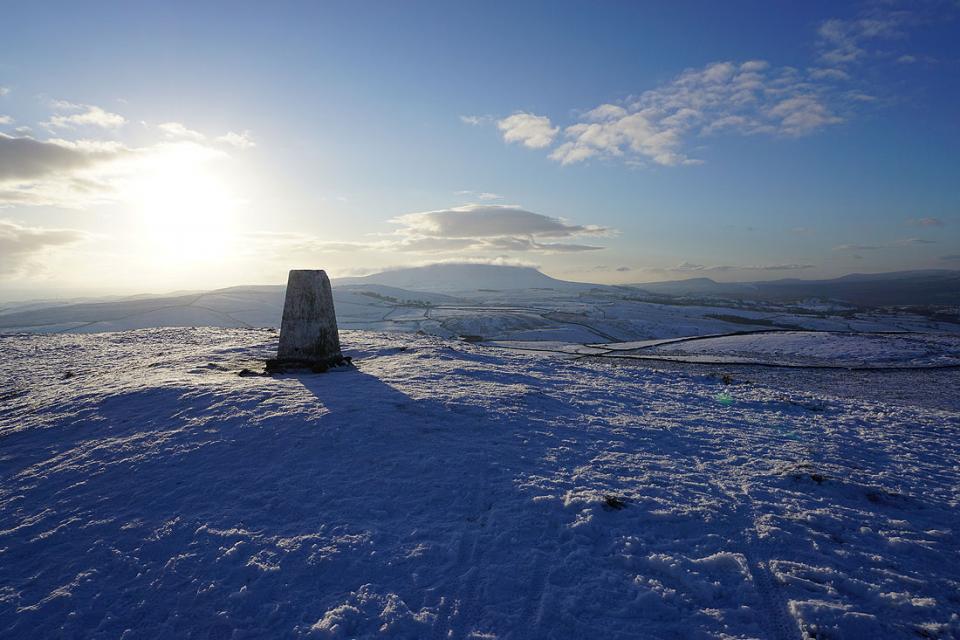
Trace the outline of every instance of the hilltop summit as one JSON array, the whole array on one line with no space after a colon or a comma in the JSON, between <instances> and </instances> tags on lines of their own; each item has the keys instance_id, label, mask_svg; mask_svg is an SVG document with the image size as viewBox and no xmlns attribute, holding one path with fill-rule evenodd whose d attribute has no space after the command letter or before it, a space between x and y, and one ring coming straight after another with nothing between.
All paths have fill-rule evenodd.
<instances>
[{"instance_id":1,"label":"hilltop summit","mask_svg":"<svg viewBox=\"0 0 960 640\"><path fill-rule=\"evenodd\" d=\"M362 284L378 284L418 291L453 293L476 291L482 289L506 290L546 288L555 289L589 288L595 285L558 280L542 273L534 267L467 263L438 263L424 266L391 270L360 277L335 279L335 286Z\"/></svg>"}]
</instances>

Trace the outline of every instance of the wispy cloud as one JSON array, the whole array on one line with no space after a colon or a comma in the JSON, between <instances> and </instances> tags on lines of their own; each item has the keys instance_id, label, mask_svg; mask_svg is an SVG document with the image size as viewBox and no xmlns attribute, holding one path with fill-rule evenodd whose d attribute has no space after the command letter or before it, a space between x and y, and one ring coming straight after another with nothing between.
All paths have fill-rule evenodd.
<instances>
[{"instance_id":1,"label":"wispy cloud","mask_svg":"<svg viewBox=\"0 0 960 640\"><path fill-rule=\"evenodd\" d=\"M190 139L190 140L201 141L206 139L205 135L197 131L189 129L181 123L177 122L167 122L157 125L157 128L161 130L167 138Z\"/></svg>"},{"instance_id":2,"label":"wispy cloud","mask_svg":"<svg viewBox=\"0 0 960 640\"><path fill-rule=\"evenodd\" d=\"M223 135L216 138L217 142L221 142L240 149L250 149L256 147L256 144L252 138L250 131L246 130L239 133L231 131Z\"/></svg>"},{"instance_id":3,"label":"wispy cloud","mask_svg":"<svg viewBox=\"0 0 960 640\"><path fill-rule=\"evenodd\" d=\"M169 139L189 140L197 142L203 142L208 140L208 136L198 131L190 129L180 122L167 122L157 125L157 128L163 132L165 137ZM249 130L241 132L230 131L213 139L214 141L221 143L240 149L249 149L257 146L253 139Z\"/></svg>"},{"instance_id":4,"label":"wispy cloud","mask_svg":"<svg viewBox=\"0 0 960 640\"><path fill-rule=\"evenodd\" d=\"M51 129L73 129L79 127L97 127L107 129L116 129L126 124L127 120L121 115L107 111L98 106L72 103L64 101L53 101L51 105L58 113L51 116L49 120L40 124Z\"/></svg>"},{"instance_id":5,"label":"wispy cloud","mask_svg":"<svg viewBox=\"0 0 960 640\"><path fill-rule=\"evenodd\" d=\"M814 264L794 264L790 263L782 264L752 265L706 265L684 261L674 267L646 269L652 271L663 271L681 273L719 272L742 271L794 271L815 268Z\"/></svg>"},{"instance_id":6,"label":"wispy cloud","mask_svg":"<svg viewBox=\"0 0 960 640\"><path fill-rule=\"evenodd\" d=\"M12 117L7 115L0 115L0 125L9 125L13 123L14 121Z\"/></svg>"},{"instance_id":7,"label":"wispy cloud","mask_svg":"<svg viewBox=\"0 0 960 640\"><path fill-rule=\"evenodd\" d=\"M851 80L851 75L847 72L837 68L827 67L814 67L807 70L810 78L815 80L844 81Z\"/></svg>"},{"instance_id":8,"label":"wispy cloud","mask_svg":"<svg viewBox=\"0 0 960 640\"><path fill-rule=\"evenodd\" d=\"M591 268L591 271L598 272L618 272L622 273L629 272L633 270L631 267L627 266L612 267L607 265L596 265ZM570 273L576 273L576 270L571 270Z\"/></svg>"},{"instance_id":9,"label":"wispy cloud","mask_svg":"<svg viewBox=\"0 0 960 640\"><path fill-rule=\"evenodd\" d=\"M10 220L0 220L0 277L16 276L39 268L39 259L55 248L67 246L81 242L88 238L90 234L74 229L58 229L26 226Z\"/></svg>"},{"instance_id":10,"label":"wispy cloud","mask_svg":"<svg viewBox=\"0 0 960 640\"><path fill-rule=\"evenodd\" d=\"M880 7L872 7L854 19L830 19L821 23L817 30L817 46L820 52L819 59L827 64L844 65L863 60L871 52L867 49L873 41L895 39L903 35L905 27L912 17L908 11L894 11Z\"/></svg>"},{"instance_id":11,"label":"wispy cloud","mask_svg":"<svg viewBox=\"0 0 960 640\"><path fill-rule=\"evenodd\" d=\"M462 123L474 126L479 126L487 124L495 120L492 116L486 115L460 115L459 118Z\"/></svg>"},{"instance_id":12,"label":"wispy cloud","mask_svg":"<svg viewBox=\"0 0 960 640\"><path fill-rule=\"evenodd\" d=\"M924 217L922 218L911 218L907 219L907 224L918 227L941 227L946 224L941 219L934 217Z\"/></svg>"},{"instance_id":13,"label":"wispy cloud","mask_svg":"<svg viewBox=\"0 0 960 640\"><path fill-rule=\"evenodd\" d=\"M553 141L559 130L558 128L553 126L548 117L535 115L530 113L519 112L497 121L497 127L502 133L504 141L511 143L516 142L532 149L539 149L549 146Z\"/></svg>"},{"instance_id":14,"label":"wispy cloud","mask_svg":"<svg viewBox=\"0 0 960 640\"><path fill-rule=\"evenodd\" d=\"M836 105L840 98L823 79L824 71L820 69L805 73L791 67L773 68L765 61L752 60L744 62L715 62L698 69L689 69L664 86L642 93L639 98L619 104L602 104L585 113L581 121L563 129L565 142L551 152L550 158L566 165L596 157L621 158L629 162L640 160L668 166L699 163L699 159L691 158L685 148L692 138L732 132L743 135L767 134L794 137L807 135L843 121Z\"/></svg>"},{"instance_id":15,"label":"wispy cloud","mask_svg":"<svg viewBox=\"0 0 960 640\"><path fill-rule=\"evenodd\" d=\"M936 241L922 238L911 237L884 244L869 245L867 244L842 244L834 247L833 251L872 251L886 249L899 248L912 246L936 244Z\"/></svg>"},{"instance_id":16,"label":"wispy cloud","mask_svg":"<svg viewBox=\"0 0 960 640\"><path fill-rule=\"evenodd\" d=\"M871 251L883 248L882 246L876 245L855 244L851 243L852 244L842 244L834 247L833 251Z\"/></svg>"},{"instance_id":17,"label":"wispy cloud","mask_svg":"<svg viewBox=\"0 0 960 640\"><path fill-rule=\"evenodd\" d=\"M315 254L325 252L352 252L371 248L372 244L364 242L335 241L323 240L314 235L300 232L280 232L258 231L244 234L244 238L249 241L249 246L253 247L255 253L259 253L266 249L272 249L280 256L294 254Z\"/></svg>"},{"instance_id":18,"label":"wispy cloud","mask_svg":"<svg viewBox=\"0 0 960 640\"><path fill-rule=\"evenodd\" d=\"M485 201L489 201L503 199L503 196L499 194L490 192L481 192L470 190L461 190L455 192L455 195L464 196L472 199L476 199Z\"/></svg>"}]
</instances>

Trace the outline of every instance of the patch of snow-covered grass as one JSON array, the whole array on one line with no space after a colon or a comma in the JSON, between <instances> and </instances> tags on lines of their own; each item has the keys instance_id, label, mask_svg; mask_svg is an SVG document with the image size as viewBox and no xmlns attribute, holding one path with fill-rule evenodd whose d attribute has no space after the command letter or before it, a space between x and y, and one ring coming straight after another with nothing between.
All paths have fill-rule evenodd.
<instances>
[{"instance_id":1,"label":"patch of snow-covered grass","mask_svg":"<svg viewBox=\"0 0 960 640\"><path fill-rule=\"evenodd\" d=\"M729 356L785 364L849 366L960 366L960 334L904 333L881 334L806 332L783 331L779 332L715 337L658 344L644 352L654 354L689 355L725 357Z\"/></svg>"},{"instance_id":2,"label":"patch of snow-covered grass","mask_svg":"<svg viewBox=\"0 0 960 640\"><path fill-rule=\"evenodd\" d=\"M782 638L955 637L960 631L960 455L952 445L960 434L957 411L798 390L779 381L725 384L714 376L491 348L426 336L343 331L344 348L358 365L320 375L238 376L275 352L275 331L160 328L103 335L0 336L0 455L0 636L113 638L198 637Z\"/></svg>"}]
</instances>

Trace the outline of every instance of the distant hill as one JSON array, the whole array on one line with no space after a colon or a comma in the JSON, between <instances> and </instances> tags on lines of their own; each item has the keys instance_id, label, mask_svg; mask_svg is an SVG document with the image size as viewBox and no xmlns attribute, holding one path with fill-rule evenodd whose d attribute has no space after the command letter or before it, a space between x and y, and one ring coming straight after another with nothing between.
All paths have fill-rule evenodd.
<instances>
[{"instance_id":1,"label":"distant hill","mask_svg":"<svg viewBox=\"0 0 960 640\"><path fill-rule=\"evenodd\" d=\"M205 292L165 297L133 297L125 299L19 308L0 313L0 333L23 331L36 332L89 332L112 331L164 326L277 327L280 323L286 287L279 285L261 286L237 286ZM334 297L338 318L347 324L382 319L392 308L391 304L438 304L457 300L444 294L418 292L372 284L348 285L334 288Z\"/></svg>"},{"instance_id":2,"label":"distant hill","mask_svg":"<svg viewBox=\"0 0 960 640\"><path fill-rule=\"evenodd\" d=\"M492 265L486 264L442 263L427 266L392 270L361 277L334 279L334 287L349 285L376 284L416 291L451 293L467 293L482 290L552 289L559 290L589 289L598 285L564 281L552 278L531 267Z\"/></svg>"},{"instance_id":3,"label":"distant hill","mask_svg":"<svg viewBox=\"0 0 960 640\"><path fill-rule=\"evenodd\" d=\"M338 319L346 328L399 327L426 319L429 306L496 300L522 307L535 301L565 300L582 292L601 289L610 296L686 296L700 301L723 300L761 300L789 302L813 299L839 301L864 307L895 305L960 305L960 271L919 271L878 274L854 274L829 280L783 280L747 283L721 283L705 278L618 287L564 281L550 277L533 268L476 264L439 264L423 267L394 270L358 278L334 279L333 286ZM100 332L166 326L273 327L280 325L285 289L282 285L264 286L237 286L212 291L163 296L135 296L101 301L58 304L49 301L26 303L0 311L0 333L29 332ZM430 320L441 327L444 319L431 316Z\"/></svg>"},{"instance_id":4,"label":"distant hill","mask_svg":"<svg viewBox=\"0 0 960 640\"><path fill-rule=\"evenodd\" d=\"M681 295L729 295L734 292L745 294L754 290L753 284L745 283L719 283L709 278L702 277L689 279L629 285L645 290L650 293L676 296Z\"/></svg>"},{"instance_id":5,"label":"distant hill","mask_svg":"<svg viewBox=\"0 0 960 640\"><path fill-rule=\"evenodd\" d=\"M812 298L838 300L862 306L907 305L949 305L960 304L960 270L922 270L871 274L851 274L834 279L816 280L785 279L772 281L737 283L719 283L708 278L694 278L686 280L631 285L652 293L676 296L702 296L722 298L762 299L782 301L800 300Z\"/></svg>"}]
</instances>

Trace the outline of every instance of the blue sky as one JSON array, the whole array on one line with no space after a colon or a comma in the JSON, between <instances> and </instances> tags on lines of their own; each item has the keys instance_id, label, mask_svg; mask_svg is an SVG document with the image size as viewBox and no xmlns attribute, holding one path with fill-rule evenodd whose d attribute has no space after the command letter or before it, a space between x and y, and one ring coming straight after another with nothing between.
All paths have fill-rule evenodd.
<instances>
[{"instance_id":1,"label":"blue sky","mask_svg":"<svg viewBox=\"0 0 960 640\"><path fill-rule=\"evenodd\" d=\"M602 282L634 282L702 276L725 280L813 277L916 268L960 268L960 5L935 1L866 3L460 3L95 3L78 11L74 2L7 7L0 56L0 290L14 293L166 290L282 281L288 267L318 267L347 276L394 266L460 259L535 264L556 277Z\"/></svg>"}]
</instances>

